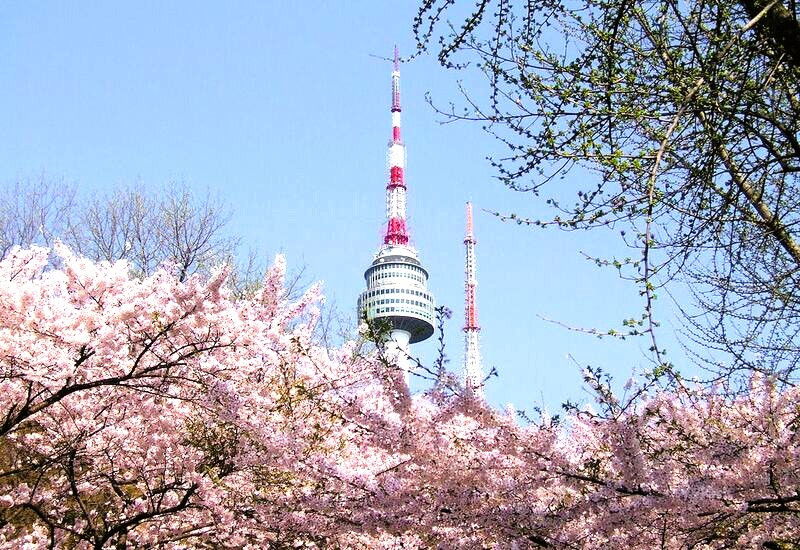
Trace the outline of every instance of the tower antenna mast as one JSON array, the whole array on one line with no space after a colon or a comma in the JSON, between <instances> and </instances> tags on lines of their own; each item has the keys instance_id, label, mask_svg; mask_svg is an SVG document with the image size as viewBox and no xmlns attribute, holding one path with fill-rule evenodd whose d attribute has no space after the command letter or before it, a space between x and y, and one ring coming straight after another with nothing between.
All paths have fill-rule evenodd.
<instances>
[{"instance_id":1,"label":"tower antenna mast","mask_svg":"<svg viewBox=\"0 0 800 550\"><path fill-rule=\"evenodd\" d=\"M475 249L476 241L473 228L472 202L466 202L466 234L464 240L466 249L465 262L465 322L463 330L465 334L464 376L467 389L478 395L482 395L483 378L478 336L480 329L476 301L476 290L477 282L475 272Z\"/></svg>"},{"instance_id":2,"label":"tower antenna mast","mask_svg":"<svg viewBox=\"0 0 800 550\"><path fill-rule=\"evenodd\" d=\"M384 241L385 244L405 245L410 241L406 225L406 190L404 169L405 165L405 147L401 135L401 113L399 60L397 46L395 46L393 68L391 77L392 89L391 111L392 121L392 139L389 143L388 156L389 172L389 180L386 187L386 208L387 224Z\"/></svg>"}]
</instances>

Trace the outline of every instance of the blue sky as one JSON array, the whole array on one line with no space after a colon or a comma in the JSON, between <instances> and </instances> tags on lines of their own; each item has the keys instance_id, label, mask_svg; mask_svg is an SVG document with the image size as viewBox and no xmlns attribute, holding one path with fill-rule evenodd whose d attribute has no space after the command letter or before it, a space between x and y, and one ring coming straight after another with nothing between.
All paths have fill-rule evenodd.
<instances>
[{"instance_id":1,"label":"blue sky","mask_svg":"<svg viewBox=\"0 0 800 550\"><path fill-rule=\"evenodd\" d=\"M105 3L44 1L3 5L0 14L0 183L44 176L74 182L87 195L125 184L162 188L178 180L202 195L208 190L228 203L235 213L229 229L266 258L283 251L291 267L305 266L309 279L324 280L329 302L345 313L352 313L364 271L380 241L386 173L386 145L390 135L390 65L370 55L389 55L395 42L402 53L412 50L411 21L416 11L416 2L167 2ZM485 157L499 145L471 124L443 124L423 98L427 91L441 104L457 97L456 79L468 76L445 72L428 56L401 67L404 135L407 146L410 226L436 298L455 312L446 329L450 367L459 369L462 356L464 202L472 199L476 212L478 299L485 367L496 366L501 375L488 383L487 398L499 406L511 401L518 407L546 406L553 411L563 400L586 401L577 364L601 366L624 382L634 367L645 368L648 342L600 340L545 321L542 316L580 327L618 328L621 319L638 315L642 307L635 287L582 258L581 251L600 255L619 251L619 244L607 234L532 230L502 223L480 209L513 211L533 217L547 216L544 200L510 192L495 180ZM431 342L415 348L425 361L433 361L434 347ZM575 172L573 182L590 175Z\"/></svg>"}]
</instances>

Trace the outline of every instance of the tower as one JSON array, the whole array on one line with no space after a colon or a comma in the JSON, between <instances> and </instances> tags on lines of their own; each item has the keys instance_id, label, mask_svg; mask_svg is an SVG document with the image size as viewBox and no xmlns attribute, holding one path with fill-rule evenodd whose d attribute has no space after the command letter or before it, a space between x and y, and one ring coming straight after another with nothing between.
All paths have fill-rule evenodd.
<instances>
[{"instance_id":1,"label":"tower","mask_svg":"<svg viewBox=\"0 0 800 550\"><path fill-rule=\"evenodd\" d=\"M358 311L360 316L365 314L368 321L388 322L387 349L408 376L408 345L428 339L434 333L434 299L427 287L428 273L419 260L417 251L410 243L406 220L405 147L401 137L401 114L398 52L395 46L393 71L391 76L392 84L391 117L392 121L392 137L388 144L388 181L386 187L386 227L383 242L364 274L366 289L358 297Z\"/></svg>"},{"instance_id":2,"label":"tower","mask_svg":"<svg viewBox=\"0 0 800 550\"><path fill-rule=\"evenodd\" d=\"M465 343L464 366L465 386L475 393L481 395L483 378L478 338L479 328L476 301L476 290L477 282L475 274L475 249L476 241L473 230L472 209L471 202L466 203L466 233L464 241L466 249L465 270L465 324L463 329L465 333Z\"/></svg>"}]
</instances>

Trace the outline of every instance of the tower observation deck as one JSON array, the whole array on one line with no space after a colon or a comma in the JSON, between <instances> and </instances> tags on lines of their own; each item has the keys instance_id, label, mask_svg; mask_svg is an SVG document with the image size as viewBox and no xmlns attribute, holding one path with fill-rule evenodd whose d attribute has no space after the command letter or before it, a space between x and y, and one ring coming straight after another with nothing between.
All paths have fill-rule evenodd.
<instances>
[{"instance_id":1,"label":"tower observation deck","mask_svg":"<svg viewBox=\"0 0 800 550\"><path fill-rule=\"evenodd\" d=\"M428 288L428 273L421 263L416 250L410 243L406 222L405 146L401 137L401 115L398 54L395 46L392 76L392 101L391 105L392 137L388 145L388 181L386 187L386 223L384 240L364 274L366 289L358 297L358 310L360 318L365 314L368 321L387 321L390 328L387 343L398 349L397 362L407 370L405 358L408 354L408 345L422 341L430 337L434 331L434 299Z\"/></svg>"}]
</instances>

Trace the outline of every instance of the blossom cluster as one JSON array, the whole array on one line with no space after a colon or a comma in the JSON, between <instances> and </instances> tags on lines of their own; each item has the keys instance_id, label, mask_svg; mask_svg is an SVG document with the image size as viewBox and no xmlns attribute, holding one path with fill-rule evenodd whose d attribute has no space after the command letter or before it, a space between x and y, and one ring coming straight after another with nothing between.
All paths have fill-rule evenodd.
<instances>
[{"instance_id":1,"label":"blossom cluster","mask_svg":"<svg viewBox=\"0 0 800 550\"><path fill-rule=\"evenodd\" d=\"M289 300L284 287L285 260L279 256L260 289L251 299L232 299L225 287L226 269L182 281L168 266L145 278L132 277L126 263L94 263L58 247L15 249L0 262L0 546L11 548L194 547L244 548L315 547L370 548L669 548L778 547L800 538L800 475L796 470L799 390L779 387L766 377L754 377L750 388L733 396L714 388L678 388L655 393L608 417L576 411L557 423L545 420L522 426L511 414L492 409L471 392L445 394L438 390L411 396L393 364L363 342L352 341L332 350L313 337L322 292L314 285L298 300Z\"/></svg>"}]
</instances>

